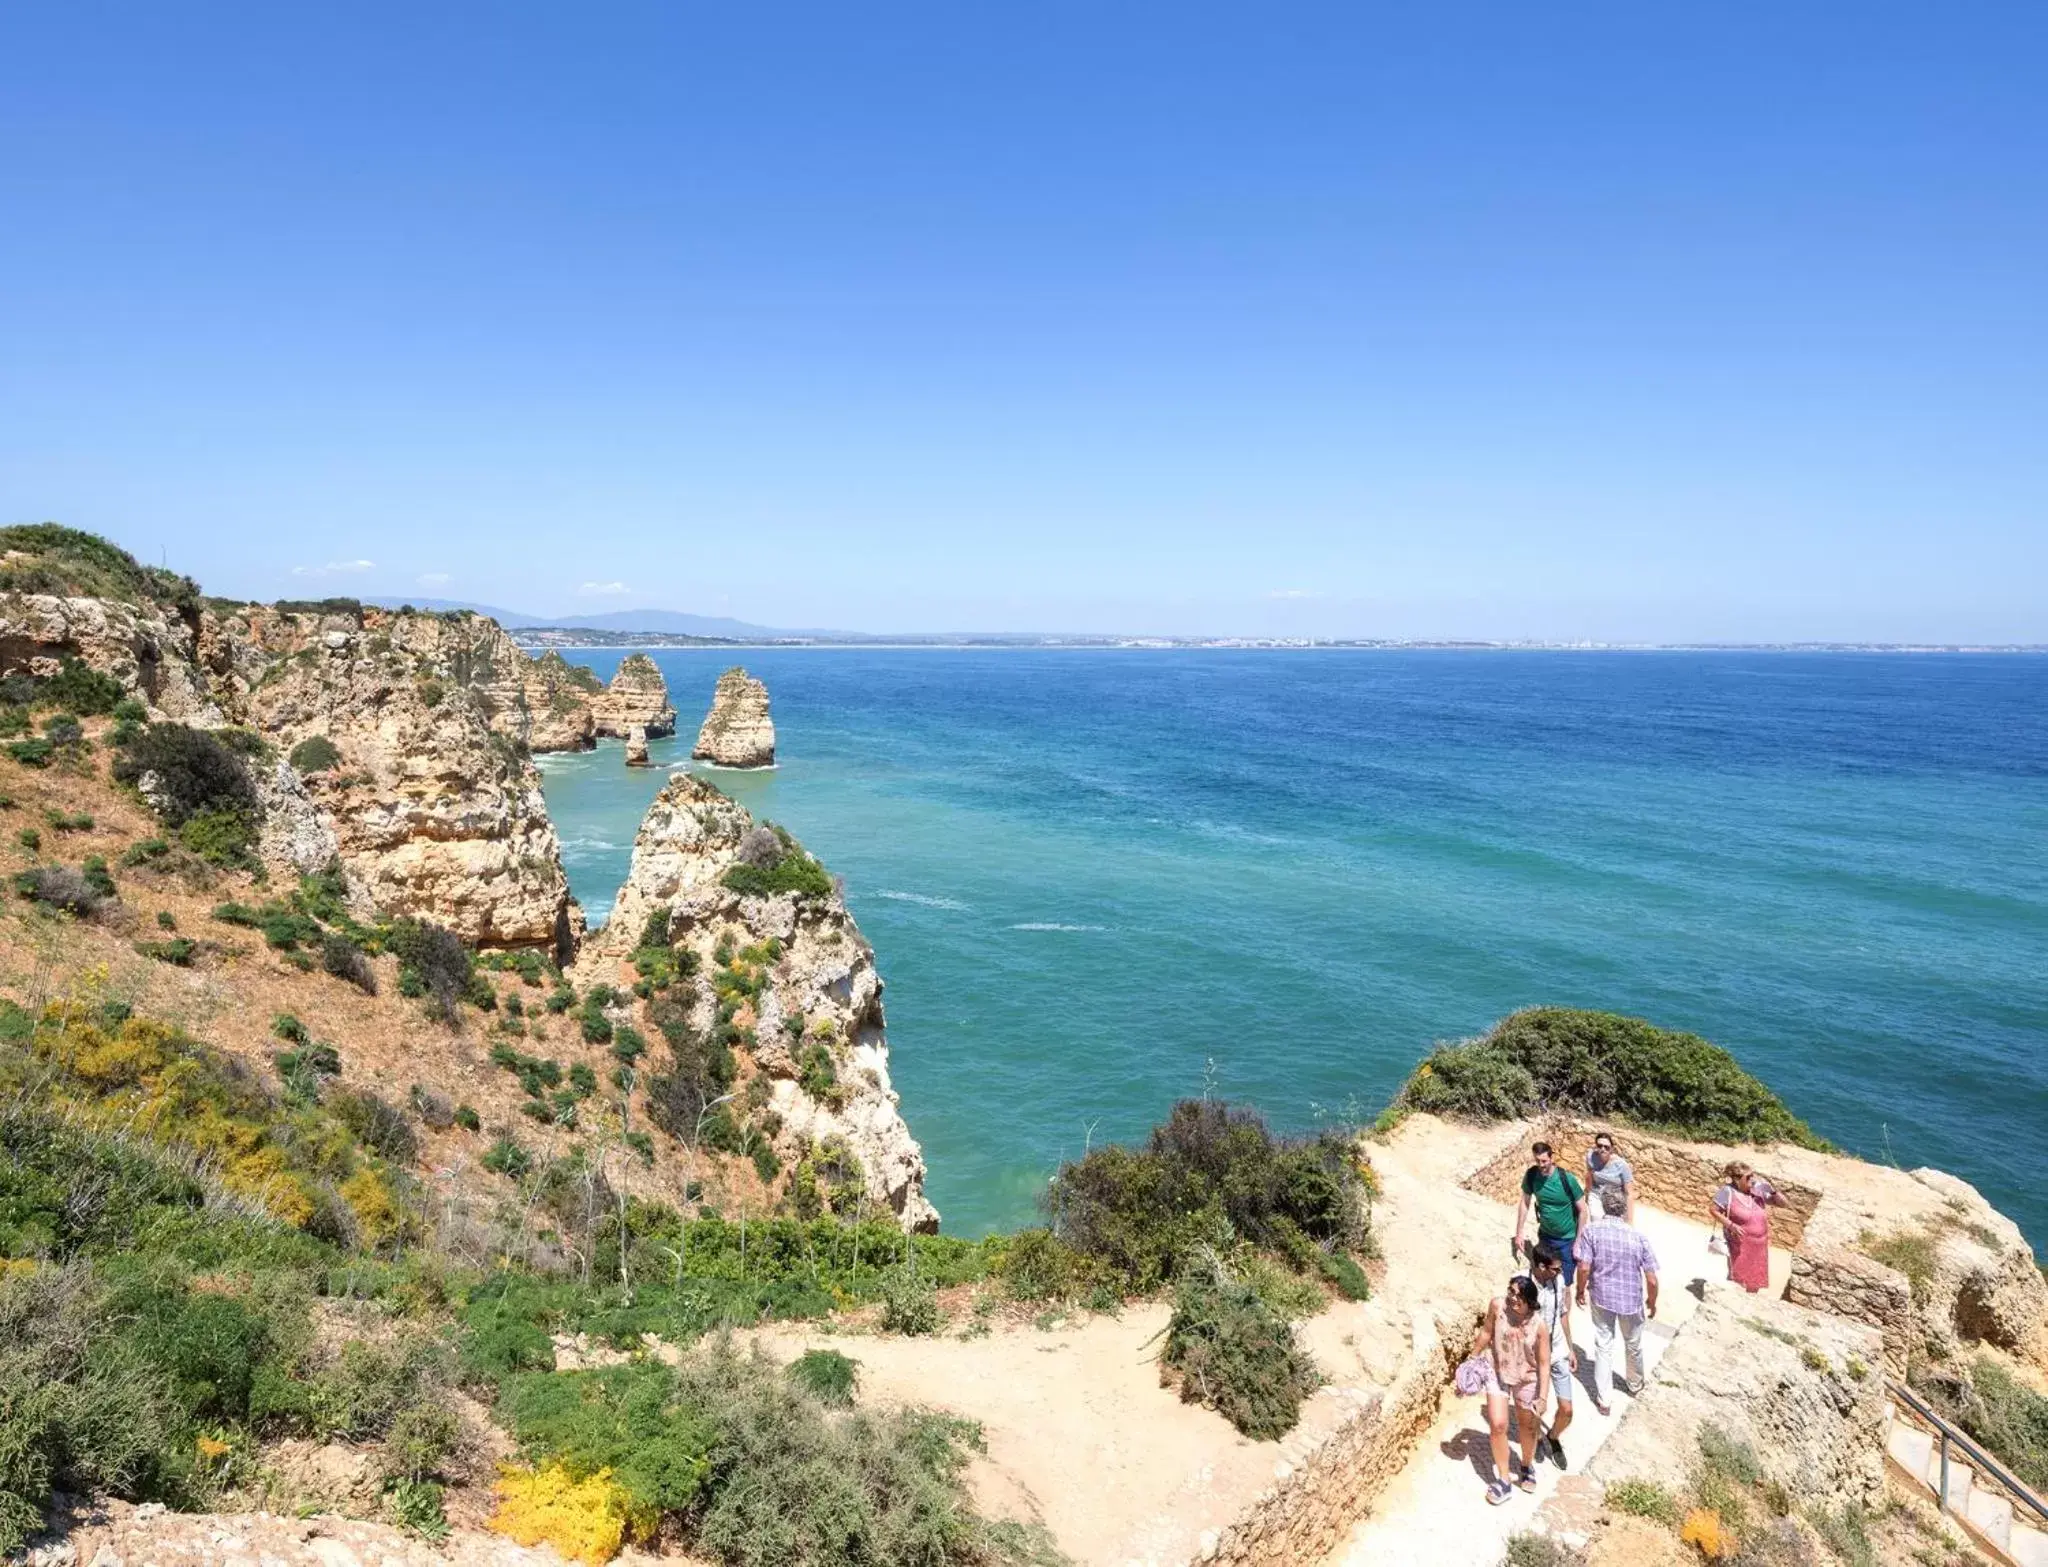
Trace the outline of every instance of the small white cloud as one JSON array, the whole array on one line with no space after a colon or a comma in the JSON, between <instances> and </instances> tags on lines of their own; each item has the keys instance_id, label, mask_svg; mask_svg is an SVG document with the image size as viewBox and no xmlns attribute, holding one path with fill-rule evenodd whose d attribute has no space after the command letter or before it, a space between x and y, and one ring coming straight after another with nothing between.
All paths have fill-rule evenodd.
<instances>
[{"instance_id":1,"label":"small white cloud","mask_svg":"<svg viewBox=\"0 0 2048 1567\"><path fill-rule=\"evenodd\" d=\"M375 569L375 563L367 559L356 559L344 561L331 561L319 566L296 566L291 569L294 576L313 577L367 572Z\"/></svg>"},{"instance_id":2,"label":"small white cloud","mask_svg":"<svg viewBox=\"0 0 2048 1567\"><path fill-rule=\"evenodd\" d=\"M623 596L629 592L627 585L620 581L601 582L587 581L579 585L576 591L579 596Z\"/></svg>"},{"instance_id":3,"label":"small white cloud","mask_svg":"<svg viewBox=\"0 0 2048 1567\"><path fill-rule=\"evenodd\" d=\"M1312 590L1292 589L1276 589L1268 592L1265 597L1272 600L1303 600L1320 598L1324 596L1321 592Z\"/></svg>"},{"instance_id":4,"label":"small white cloud","mask_svg":"<svg viewBox=\"0 0 2048 1567\"><path fill-rule=\"evenodd\" d=\"M445 586L453 580L451 574L447 572L436 571L419 574L417 581L420 586L437 587Z\"/></svg>"}]
</instances>

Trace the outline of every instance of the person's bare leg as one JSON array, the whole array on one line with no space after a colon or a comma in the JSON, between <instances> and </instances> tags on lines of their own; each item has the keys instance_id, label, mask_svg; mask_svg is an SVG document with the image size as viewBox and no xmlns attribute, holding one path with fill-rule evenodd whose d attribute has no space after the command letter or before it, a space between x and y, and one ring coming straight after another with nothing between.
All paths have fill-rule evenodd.
<instances>
[{"instance_id":1,"label":"person's bare leg","mask_svg":"<svg viewBox=\"0 0 2048 1567\"><path fill-rule=\"evenodd\" d=\"M1574 1410L1574 1402L1558 1402L1556 1416L1549 1429L1548 1434L1553 1439L1557 1438L1571 1426Z\"/></svg>"},{"instance_id":2,"label":"person's bare leg","mask_svg":"<svg viewBox=\"0 0 2048 1567\"><path fill-rule=\"evenodd\" d=\"M1510 1481L1509 1448L1507 1429L1509 1401L1499 1395L1489 1394L1486 1400L1486 1410L1489 1424L1491 1449L1495 1478L1502 1481Z\"/></svg>"},{"instance_id":3,"label":"person's bare leg","mask_svg":"<svg viewBox=\"0 0 2048 1567\"><path fill-rule=\"evenodd\" d=\"M1538 1434L1542 1429L1542 1422L1535 1412L1523 1407L1518 1418L1521 1457L1523 1469L1534 1469L1534 1453Z\"/></svg>"}]
</instances>

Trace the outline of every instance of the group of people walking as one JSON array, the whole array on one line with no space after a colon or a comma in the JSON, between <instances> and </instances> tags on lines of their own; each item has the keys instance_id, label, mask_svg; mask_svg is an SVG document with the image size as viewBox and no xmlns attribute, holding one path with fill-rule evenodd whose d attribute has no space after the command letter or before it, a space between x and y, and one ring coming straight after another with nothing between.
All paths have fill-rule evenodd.
<instances>
[{"instance_id":1,"label":"group of people walking","mask_svg":"<svg viewBox=\"0 0 2048 1567\"><path fill-rule=\"evenodd\" d=\"M1560 1165L1549 1142L1533 1143L1533 1162L1523 1176L1512 1247L1528 1270L1511 1278L1503 1296L1492 1301L1459 1377L1461 1391L1485 1394L1493 1468L1487 1499L1498 1506L1517 1490L1536 1490L1534 1464L1546 1458L1563 1471L1568 1462L1561 1438L1571 1425L1582 1357L1573 1332L1573 1308L1589 1312L1593 1330L1592 1400L1601 1416L1609 1415L1617 1338L1622 1344L1621 1388L1633 1397L1643 1388L1643 1326L1658 1313L1659 1261L1651 1241L1635 1227L1635 1174L1610 1133L1601 1131L1585 1159L1587 1182ZM1731 1280L1755 1293L1768 1283L1769 1209L1782 1200L1747 1164L1733 1163L1709 1202L1709 1217L1725 1239ZM1510 1421L1517 1427L1519 1455L1511 1454ZM1536 1238L1527 1239L1532 1215Z\"/></svg>"}]
</instances>

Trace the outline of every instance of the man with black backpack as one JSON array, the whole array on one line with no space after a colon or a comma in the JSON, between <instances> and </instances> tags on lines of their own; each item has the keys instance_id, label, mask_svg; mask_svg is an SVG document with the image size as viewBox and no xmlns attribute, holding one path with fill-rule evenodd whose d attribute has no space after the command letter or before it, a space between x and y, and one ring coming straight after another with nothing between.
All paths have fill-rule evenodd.
<instances>
[{"instance_id":1,"label":"man with black backpack","mask_svg":"<svg viewBox=\"0 0 2048 1567\"><path fill-rule=\"evenodd\" d=\"M1534 1248L1525 1247L1525 1234L1532 1205L1537 1217L1537 1243L1547 1243L1561 1256L1564 1284L1572 1285L1576 1273L1575 1242L1585 1217L1585 1187L1577 1177L1557 1165L1551 1144L1540 1140L1532 1145L1533 1163L1524 1174L1512 1248L1518 1260Z\"/></svg>"}]
</instances>

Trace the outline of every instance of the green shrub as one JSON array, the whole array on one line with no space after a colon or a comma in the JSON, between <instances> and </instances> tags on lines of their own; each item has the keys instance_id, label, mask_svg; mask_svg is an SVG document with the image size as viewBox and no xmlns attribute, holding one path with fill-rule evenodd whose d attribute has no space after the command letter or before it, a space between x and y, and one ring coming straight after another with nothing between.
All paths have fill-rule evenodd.
<instances>
[{"instance_id":1,"label":"green shrub","mask_svg":"<svg viewBox=\"0 0 2048 1567\"><path fill-rule=\"evenodd\" d=\"M259 799L242 757L213 733L174 723L149 724L118 756L112 768L117 781L137 785L146 773L154 776L152 802L169 826L180 827L195 817L220 814L239 815L252 823L260 817Z\"/></svg>"},{"instance_id":2,"label":"green shrub","mask_svg":"<svg viewBox=\"0 0 2048 1567\"><path fill-rule=\"evenodd\" d=\"M479 1160L484 1168L516 1180L530 1173L532 1166L531 1156L512 1138L501 1135Z\"/></svg>"},{"instance_id":3,"label":"green shrub","mask_svg":"<svg viewBox=\"0 0 2048 1567\"><path fill-rule=\"evenodd\" d=\"M187 850L212 864L224 867L247 867L253 865L252 852L259 838L259 830L254 816L238 810L217 810L196 813L184 820L177 830L178 842Z\"/></svg>"},{"instance_id":4,"label":"green shrub","mask_svg":"<svg viewBox=\"0 0 2048 1567\"><path fill-rule=\"evenodd\" d=\"M49 741L38 737L6 743L5 750L8 756L21 765L37 768L46 768L56 748Z\"/></svg>"},{"instance_id":5,"label":"green shrub","mask_svg":"<svg viewBox=\"0 0 2048 1567\"><path fill-rule=\"evenodd\" d=\"M37 692L38 704L54 706L69 712L87 716L99 716L113 713L123 699L123 689L116 678L90 668L73 656L62 659L58 673L40 681Z\"/></svg>"},{"instance_id":6,"label":"green shrub","mask_svg":"<svg viewBox=\"0 0 2048 1567\"><path fill-rule=\"evenodd\" d=\"M340 761L339 749L325 736L315 735L298 743L289 754L290 765L303 775L309 776L332 770Z\"/></svg>"},{"instance_id":7,"label":"green shrub","mask_svg":"<svg viewBox=\"0 0 2048 1567\"><path fill-rule=\"evenodd\" d=\"M137 942L134 949L141 955L175 966L191 967L197 952L197 943L188 938L174 938L165 940Z\"/></svg>"},{"instance_id":8,"label":"green shrub","mask_svg":"<svg viewBox=\"0 0 2048 1567\"><path fill-rule=\"evenodd\" d=\"M1207 1404L1253 1440L1277 1439L1296 1425L1301 1404L1318 1383L1313 1363L1299 1345L1287 1320L1268 1305L1251 1284L1230 1277L1214 1257L1189 1268L1178 1284L1161 1360L1179 1373L1182 1400Z\"/></svg>"},{"instance_id":9,"label":"green shrub","mask_svg":"<svg viewBox=\"0 0 2048 1567\"><path fill-rule=\"evenodd\" d=\"M156 917L156 923L160 929L167 931L175 931L177 927L174 914L168 909L158 910Z\"/></svg>"},{"instance_id":10,"label":"green shrub","mask_svg":"<svg viewBox=\"0 0 2048 1567\"><path fill-rule=\"evenodd\" d=\"M40 851L42 844L41 834L35 827L24 827L17 833L17 841L20 846L32 854Z\"/></svg>"},{"instance_id":11,"label":"green shrub","mask_svg":"<svg viewBox=\"0 0 2048 1567\"><path fill-rule=\"evenodd\" d=\"M1877 1239L1866 1233L1859 1237L1859 1245L1866 1255L1904 1275L1915 1300L1925 1299L1936 1274L1938 1245L1936 1236L1928 1230L1908 1230Z\"/></svg>"},{"instance_id":12,"label":"green shrub","mask_svg":"<svg viewBox=\"0 0 2048 1567\"><path fill-rule=\"evenodd\" d=\"M171 845L167 839L160 837L151 837L137 842L124 851L118 862L123 869L130 869L155 864L170 855Z\"/></svg>"},{"instance_id":13,"label":"green shrub","mask_svg":"<svg viewBox=\"0 0 2048 1567\"><path fill-rule=\"evenodd\" d=\"M998 1272L1010 1299L1030 1303L1074 1300L1100 1283L1101 1267L1045 1229L1028 1229L1011 1236L1004 1246Z\"/></svg>"},{"instance_id":14,"label":"green shrub","mask_svg":"<svg viewBox=\"0 0 2048 1567\"><path fill-rule=\"evenodd\" d=\"M833 893L832 879L815 859L808 855L785 830L773 824L763 824L782 852L760 854L752 861L743 857L730 866L721 878L723 886L741 895L767 897L788 894L812 898L827 898Z\"/></svg>"},{"instance_id":15,"label":"green shrub","mask_svg":"<svg viewBox=\"0 0 2048 1567\"><path fill-rule=\"evenodd\" d=\"M82 918L90 918L99 912L106 896L93 880L81 873L62 866L40 866L18 873L14 879L15 890L24 899Z\"/></svg>"},{"instance_id":16,"label":"green shrub","mask_svg":"<svg viewBox=\"0 0 2048 1567\"><path fill-rule=\"evenodd\" d=\"M454 1115L454 1125L472 1133L481 1131L481 1121L478 1112L467 1103L457 1106Z\"/></svg>"},{"instance_id":17,"label":"green shrub","mask_svg":"<svg viewBox=\"0 0 2048 1567\"><path fill-rule=\"evenodd\" d=\"M883 1307L881 1325L884 1331L911 1336L926 1336L938 1332L942 1320L936 1288L932 1280L909 1268L899 1267L884 1275L881 1286Z\"/></svg>"},{"instance_id":18,"label":"green shrub","mask_svg":"<svg viewBox=\"0 0 2048 1567\"><path fill-rule=\"evenodd\" d=\"M1604 1497L1606 1505L1614 1511L1645 1518L1675 1528L1680 1516L1677 1498L1665 1487L1655 1482L1641 1479L1626 1479L1606 1486Z\"/></svg>"},{"instance_id":19,"label":"green shrub","mask_svg":"<svg viewBox=\"0 0 2048 1567\"><path fill-rule=\"evenodd\" d=\"M2048 1399L2011 1375L2002 1365L1988 1357L1981 1357L1957 1375L1915 1382L1918 1389L1955 1423L2009 1467L2016 1476L2039 1493L2048 1491Z\"/></svg>"},{"instance_id":20,"label":"green shrub","mask_svg":"<svg viewBox=\"0 0 2048 1567\"><path fill-rule=\"evenodd\" d=\"M472 994L476 980L473 955L453 932L425 920L402 918L393 922L386 938L386 947L400 959L401 993L431 996L437 1015L452 1023L458 1016L460 1002Z\"/></svg>"},{"instance_id":21,"label":"green shrub","mask_svg":"<svg viewBox=\"0 0 2048 1567\"><path fill-rule=\"evenodd\" d=\"M372 1092L356 1089L336 1093L327 1101L330 1112L364 1146L397 1163L408 1164L418 1157L418 1139L408 1119L401 1110Z\"/></svg>"},{"instance_id":22,"label":"green shrub","mask_svg":"<svg viewBox=\"0 0 2048 1567\"><path fill-rule=\"evenodd\" d=\"M395 1525L431 1543L438 1543L446 1539L452 1530L445 1513L442 1485L434 1481L401 1475L391 1481L386 1498L387 1512Z\"/></svg>"},{"instance_id":23,"label":"green shrub","mask_svg":"<svg viewBox=\"0 0 2048 1567\"><path fill-rule=\"evenodd\" d=\"M111 900L118 895L116 885L103 856L94 855L86 858L82 863L80 874L85 883L103 898Z\"/></svg>"},{"instance_id":24,"label":"green shrub","mask_svg":"<svg viewBox=\"0 0 2048 1567\"><path fill-rule=\"evenodd\" d=\"M826 1349L811 1349L788 1365L786 1375L821 1403L831 1407L846 1408L854 1403L858 1380L859 1362L837 1351Z\"/></svg>"},{"instance_id":25,"label":"green shrub","mask_svg":"<svg viewBox=\"0 0 2048 1567\"><path fill-rule=\"evenodd\" d=\"M355 942L339 932L323 931L319 938L322 969L328 974L348 981L366 994L375 995L377 988L374 970L367 956Z\"/></svg>"},{"instance_id":26,"label":"green shrub","mask_svg":"<svg viewBox=\"0 0 2048 1567\"><path fill-rule=\"evenodd\" d=\"M1558 1008L1533 1008L1512 1014L1479 1039L1436 1049L1416 1070L1398 1095L1397 1106L1451 1117L1494 1121L1523 1116L1543 1107L1625 1119L1646 1127L1711 1142L1782 1142L1821 1149L1828 1146L1724 1050L1695 1035L1663 1030L1641 1020L1608 1013Z\"/></svg>"},{"instance_id":27,"label":"green shrub","mask_svg":"<svg viewBox=\"0 0 2048 1567\"><path fill-rule=\"evenodd\" d=\"M282 1012L274 1016L270 1030L274 1036L289 1043L304 1044L310 1037L305 1025L294 1013ZM216 919L221 918L218 907L213 914Z\"/></svg>"},{"instance_id":28,"label":"green shrub","mask_svg":"<svg viewBox=\"0 0 2048 1567\"><path fill-rule=\"evenodd\" d=\"M1129 1293L1143 1293L1174 1277L1182 1258L1201 1247L1227 1248L1237 1239L1280 1253L1298 1268L1311 1265L1316 1247L1355 1248L1366 1243L1365 1186L1350 1143L1336 1132L1299 1140L1276 1140L1256 1113L1206 1099L1181 1101L1142 1149L1106 1146L1062 1167L1048 1189L1046 1204L1059 1238L1112 1271Z\"/></svg>"},{"instance_id":29,"label":"green shrub","mask_svg":"<svg viewBox=\"0 0 2048 1567\"><path fill-rule=\"evenodd\" d=\"M1342 1253L1317 1253L1317 1265L1325 1278L1334 1285L1345 1299L1359 1301L1369 1299L1371 1295L1370 1282L1363 1268L1351 1257Z\"/></svg>"},{"instance_id":30,"label":"green shrub","mask_svg":"<svg viewBox=\"0 0 2048 1567\"><path fill-rule=\"evenodd\" d=\"M52 829L59 832L89 831L95 826L94 819L89 813L80 812L74 814L52 809L45 812L45 819Z\"/></svg>"}]
</instances>

